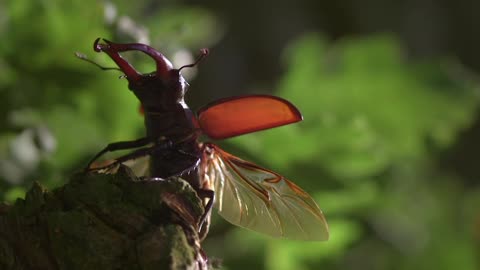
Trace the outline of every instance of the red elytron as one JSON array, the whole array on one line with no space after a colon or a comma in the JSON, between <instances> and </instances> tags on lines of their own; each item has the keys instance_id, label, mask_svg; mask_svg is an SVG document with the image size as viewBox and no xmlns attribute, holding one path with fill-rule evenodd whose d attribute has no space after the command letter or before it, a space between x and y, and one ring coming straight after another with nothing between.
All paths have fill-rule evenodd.
<instances>
[{"instance_id":1,"label":"red elytron","mask_svg":"<svg viewBox=\"0 0 480 270\"><path fill-rule=\"evenodd\" d=\"M112 143L96 155L88 165L87 169L94 170L91 165L97 158L109 151L138 148L131 153L116 159L115 164L126 163L142 157L148 157L150 163L145 177L158 178L179 177L189 182L205 203L205 214L199 225L209 221L211 206L216 208L221 216L233 224L275 237L302 240L328 240L328 226L322 213L312 198L298 186L276 173L227 153L214 144L198 142L199 135L204 134L213 139L223 139L301 121L302 116L296 107L282 98L266 95L253 95L228 98L216 101L199 110L197 117L183 100L188 85L180 72L182 68L195 66L209 52L205 49L195 63L174 69L171 63L164 55L147 45L136 43L123 44L97 39L94 43L94 51L107 53L115 62L128 80L129 88L140 100L145 119L146 136L138 140ZM140 51L151 57L156 62L156 71L148 74L140 74L119 54L126 51Z\"/></svg>"}]
</instances>

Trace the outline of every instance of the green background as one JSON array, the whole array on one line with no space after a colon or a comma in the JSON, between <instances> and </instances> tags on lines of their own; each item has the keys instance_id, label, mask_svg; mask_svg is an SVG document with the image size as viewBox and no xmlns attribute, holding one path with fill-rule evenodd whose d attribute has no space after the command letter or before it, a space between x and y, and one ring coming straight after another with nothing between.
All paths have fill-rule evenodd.
<instances>
[{"instance_id":1,"label":"green background","mask_svg":"<svg viewBox=\"0 0 480 270\"><path fill-rule=\"evenodd\" d=\"M191 84L186 100L194 110L215 99L234 95L271 93L288 99L300 109L306 119L301 123L218 142L231 153L281 173L302 187L314 197L326 215L331 231L329 242L298 242L272 239L232 226L214 214L210 236L202 243L208 256L222 260L223 269L479 269L480 241L479 137L480 133L478 69L480 65L478 27L471 18L480 8L478 4L459 1L456 5L426 1L399 4L392 1L341 2L311 1L274 1L226 3L219 1L207 1L201 5L193 1L119 1L105 2L90 0L12 1L0 2L0 198L11 202L23 195L34 179L51 188L62 185L69 175L83 168L90 157L110 142L142 137L143 122L138 110L138 102L127 88L127 82L114 72L104 72L74 57L74 52L79 51L103 65L112 66L112 62L104 55L94 53L91 46L96 37L104 37L117 42L147 42L167 55L177 67L191 62L200 48L209 47L212 54L197 68L183 72ZM149 72L155 67L144 55L131 54L129 59L142 71Z\"/></svg>"}]
</instances>

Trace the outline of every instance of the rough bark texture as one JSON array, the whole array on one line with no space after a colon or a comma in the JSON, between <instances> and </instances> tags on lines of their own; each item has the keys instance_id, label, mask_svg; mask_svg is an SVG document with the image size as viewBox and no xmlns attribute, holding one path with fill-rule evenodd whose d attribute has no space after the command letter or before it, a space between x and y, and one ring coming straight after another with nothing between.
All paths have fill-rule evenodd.
<instances>
[{"instance_id":1,"label":"rough bark texture","mask_svg":"<svg viewBox=\"0 0 480 270\"><path fill-rule=\"evenodd\" d=\"M25 199L20 199L13 205L0 204L0 269L193 269L202 269L206 268L199 242L197 223L203 212L202 202L188 183L180 179L156 181L142 181L130 176L127 169L123 168L117 174L111 175L90 173L74 175L67 185L49 192L36 182L28 192Z\"/></svg>"}]
</instances>

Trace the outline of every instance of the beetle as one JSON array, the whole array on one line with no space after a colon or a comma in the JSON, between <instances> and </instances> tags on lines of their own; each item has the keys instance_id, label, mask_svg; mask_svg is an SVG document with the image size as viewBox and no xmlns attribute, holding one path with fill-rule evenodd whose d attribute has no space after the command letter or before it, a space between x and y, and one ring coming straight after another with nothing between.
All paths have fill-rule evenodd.
<instances>
[{"instance_id":1,"label":"beetle","mask_svg":"<svg viewBox=\"0 0 480 270\"><path fill-rule=\"evenodd\" d=\"M199 222L205 236L212 207L216 208L221 216L232 224L275 237L297 240L327 240L329 235L327 222L318 206L308 193L276 172L266 169L228 153L213 143L199 141L199 136L203 134L212 139L223 139L302 121L303 117L297 108L287 100L269 95L251 95L225 98L206 105L194 114L184 100L188 85L181 73L181 69L195 66L209 53L205 48L194 63L175 69L172 64L164 55L148 45L137 43L116 43L103 39L97 38L93 46L95 51L106 53L116 64L121 72L128 81L128 87L140 101L146 130L146 136L136 140L111 143L91 159L87 166L87 170L100 170L91 166L98 158L107 152L137 148L130 153L115 159L114 163L105 167L110 168L114 165L122 164L145 157L150 159L149 169L145 177L165 179L171 177L179 177L190 183L204 203L205 213ZM126 60L119 54L127 51L137 51L145 53L155 61L156 69L153 73L141 74Z\"/></svg>"}]
</instances>

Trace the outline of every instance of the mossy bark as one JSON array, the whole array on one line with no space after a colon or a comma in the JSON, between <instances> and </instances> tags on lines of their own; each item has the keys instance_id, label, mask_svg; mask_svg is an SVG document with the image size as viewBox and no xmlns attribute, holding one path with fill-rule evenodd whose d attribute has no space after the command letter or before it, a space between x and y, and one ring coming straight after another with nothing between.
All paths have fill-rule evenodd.
<instances>
[{"instance_id":1,"label":"mossy bark","mask_svg":"<svg viewBox=\"0 0 480 270\"><path fill-rule=\"evenodd\" d=\"M123 168L113 175L91 173L74 175L66 185L49 192L36 182L26 195L26 198L17 200L14 205L0 205L0 269L181 269L205 269L206 265L201 251L197 225L199 219L203 212L202 202L188 183L180 179L150 181L141 181L130 175L127 169Z\"/></svg>"}]
</instances>

